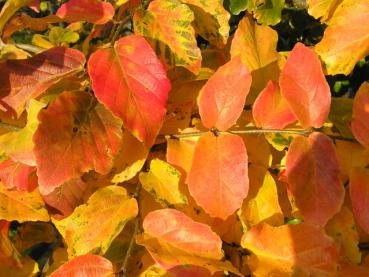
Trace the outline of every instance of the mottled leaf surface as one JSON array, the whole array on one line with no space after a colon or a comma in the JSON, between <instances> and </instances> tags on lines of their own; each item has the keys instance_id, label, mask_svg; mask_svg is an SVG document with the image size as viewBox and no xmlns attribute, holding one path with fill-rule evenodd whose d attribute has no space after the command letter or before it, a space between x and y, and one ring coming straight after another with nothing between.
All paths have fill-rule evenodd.
<instances>
[{"instance_id":1,"label":"mottled leaf surface","mask_svg":"<svg viewBox=\"0 0 369 277\"><path fill-rule=\"evenodd\" d=\"M369 111L368 107L369 103L369 83L365 82L361 86L355 96L353 105L353 109L351 127L354 136L365 148L369 148Z\"/></svg>"}]
</instances>

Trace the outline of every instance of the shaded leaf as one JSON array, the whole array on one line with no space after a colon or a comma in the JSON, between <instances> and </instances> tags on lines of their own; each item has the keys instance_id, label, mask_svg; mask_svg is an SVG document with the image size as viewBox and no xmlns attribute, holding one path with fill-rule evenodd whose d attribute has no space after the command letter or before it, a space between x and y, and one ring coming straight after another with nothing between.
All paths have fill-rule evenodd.
<instances>
[{"instance_id":1,"label":"shaded leaf","mask_svg":"<svg viewBox=\"0 0 369 277\"><path fill-rule=\"evenodd\" d=\"M317 128L321 127L329 114L331 100L330 89L323 73L319 59L314 52L301 43L297 43L290 53L286 64L281 73L280 80L281 93L286 99L297 118L304 128L314 127Z\"/></svg>"},{"instance_id":2,"label":"shaded leaf","mask_svg":"<svg viewBox=\"0 0 369 277\"><path fill-rule=\"evenodd\" d=\"M38 97L50 87L61 79L83 69L85 58L83 54L77 50L60 47L56 47L40 53L29 59L19 60L8 60L0 65L0 81L1 85L0 90L1 105L3 109L17 112L18 116L23 110L27 100Z\"/></svg>"},{"instance_id":3,"label":"shaded leaf","mask_svg":"<svg viewBox=\"0 0 369 277\"><path fill-rule=\"evenodd\" d=\"M28 5L32 0L8 0L4 5L1 10L0 13L0 34L1 34L5 25L8 21L14 14L17 10L23 7Z\"/></svg>"},{"instance_id":4,"label":"shaded leaf","mask_svg":"<svg viewBox=\"0 0 369 277\"><path fill-rule=\"evenodd\" d=\"M134 16L134 28L136 33L148 38L153 48L161 59L168 67L177 66L182 66L196 74L199 72L201 65L201 54L200 50L197 46L194 29L191 25L194 19L194 14L188 6L176 0L156 0L151 2L147 10L138 10Z\"/></svg>"},{"instance_id":5,"label":"shaded leaf","mask_svg":"<svg viewBox=\"0 0 369 277\"><path fill-rule=\"evenodd\" d=\"M331 17L334 13L339 4L343 2L343 0L307 0L308 6L308 13L312 16L317 19L320 19L321 22L327 22Z\"/></svg>"},{"instance_id":6,"label":"shaded leaf","mask_svg":"<svg viewBox=\"0 0 369 277\"><path fill-rule=\"evenodd\" d=\"M121 121L113 116L103 105L99 104L88 94L84 92L65 92L60 95L49 105L47 109L40 112L39 117L40 124L33 138L35 145L34 151L37 163L37 174L39 178L40 192L45 196L64 183L74 178L80 177L83 173L94 170L102 174L107 174L113 165L113 159L120 147L122 133L121 128Z\"/></svg>"},{"instance_id":7,"label":"shaded leaf","mask_svg":"<svg viewBox=\"0 0 369 277\"><path fill-rule=\"evenodd\" d=\"M287 154L286 167L286 172L288 184L288 189L294 197L295 204L301 212L306 222L324 226L330 218L339 211L343 202L344 194L344 188L339 179L339 166L334 146L331 140L323 134L315 132L307 138L301 136L295 137L290 146Z\"/></svg>"},{"instance_id":8,"label":"shaded leaf","mask_svg":"<svg viewBox=\"0 0 369 277\"><path fill-rule=\"evenodd\" d=\"M277 46L278 35L276 31L267 26L263 26L259 25L249 17L244 17L240 22L233 38L231 48L231 56L234 57L240 55L244 63L250 72L266 66L278 59Z\"/></svg>"},{"instance_id":9,"label":"shaded leaf","mask_svg":"<svg viewBox=\"0 0 369 277\"><path fill-rule=\"evenodd\" d=\"M100 256L89 254L85 255L79 256L71 260L64 264L50 275L50 277L61 277L70 276L107 277L114 277L114 272L112 263L108 260Z\"/></svg>"},{"instance_id":10,"label":"shaded leaf","mask_svg":"<svg viewBox=\"0 0 369 277\"><path fill-rule=\"evenodd\" d=\"M324 233L320 228L313 225L306 224L288 225L277 227L273 227L264 223L254 227L246 233L242 241L242 246L249 250L253 253L248 263L254 276L268 276L271 274L277 276L328 276L337 272L339 256L337 247L333 240Z\"/></svg>"},{"instance_id":11,"label":"shaded leaf","mask_svg":"<svg viewBox=\"0 0 369 277\"><path fill-rule=\"evenodd\" d=\"M16 191L11 191L6 189L2 183L0 183L0 219L4 219L8 221L16 220L20 222L31 221L49 221L49 216L42 199L37 189L32 192Z\"/></svg>"},{"instance_id":12,"label":"shaded leaf","mask_svg":"<svg viewBox=\"0 0 369 277\"><path fill-rule=\"evenodd\" d=\"M353 138L353 135L351 131L350 125L352 119L353 103L353 99L349 98L339 98L333 97L329 114L329 119L333 122L335 126L339 131L345 138Z\"/></svg>"},{"instance_id":13,"label":"shaded leaf","mask_svg":"<svg viewBox=\"0 0 369 277\"><path fill-rule=\"evenodd\" d=\"M252 79L250 74L246 67L242 62L240 57L237 56L217 70L208 81L202 89L198 98L199 111L203 125L209 129L214 127L221 131L225 131L235 124L242 112L248 92L250 88Z\"/></svg>"},{"instance_id":14,"label":"shaded leaf","mask_svg":"<svg viewBox=\"0 0 369 277\"><path fill-rule=\"evenodd\" d=\"M247 6L247 1L241 0L230 0L229 8L232 14L237 15L241 12L245 10L246 10Z\"/></svg>"},{"instance_id":15,"label":"shaded leaf","mask_svg":"<svg viewBox=\"0 0 369 277\"><path fill-rule=\"evenodd\" d=\"M165 206L169 206L179 204L187 204L187 199L181 192L179 188L179 184L181 175L176 169L167 163L163 161L158 159L153 159L150 164L150 171L146 173L147 172L140 172L139 179L144 189L153 195L156 200L160 203Z\"/></svg>"},{"instance_id":16,"label":"shaded leaf","mask_svg":"<svg viewBox=\"0 0 369 277\"><path fill-rule=\"evenodd\" d=\"M242 206L243 199L247 196L249 185L247 171L248 159L245 145L241 137L231 134L223 134L216 136L209 132L201 136L196 146L192 164L187 181L190 193L198 205L202 207L210 216L220 218L224 220Z\"/></svg>"},{"instance_id":17,"label":"shaded leaf","mask_svg":"<svg viewBox=\"0 0 369 277\"><path fill-rule=\"evenodd\" d=\"M165 106L170 88L170 84L162 65L148 43L140 36L133 35L124 37L118 40L112 48L99 49L91 55L88 64L88 70L92 81L92 85L97 99L105 105L118 117L122 119L125 127L136 137L141 141L145 142L146 146L151 146L154 142L157 135L162 124L166 110Z\"/></svg>"},{"instance_id":18,"label":"shaded leaf","mask_svg":"<svg viewBox=\"0 0 369 277\"><path fill-rule=\"evenodd\" d=\"M350 180L350 194L352 205L353 210L355 215L355 217L361 228L365 229L365 232L369 233L369 217L368 204L367 206L369 195L369 169L365 168L356 167L351 171Z\"/></svg>"},{"instance_id":19,"label":"shaded leaf","mask_svg":"<svg viewBox=\"0 0 369 277\"><path fill-rule=\"evenodd\" d=\"M128 196L124 188L117 186L109 186L100 189L93 194L86 203L77 207L70 216L60 221L55 221L56 226L63 236L68 248L68 252L69 256L79 256L90 252L101 253L105 253L108 249L112 241L117 237L124 227L126 223L137 215L138 209L136 200Z\"/></svg>"},{"instance_id":20,"label":"shaded leaf","mask_svg":"<svg viewBox=\"0 0 369 277\"><path fill-rule=\"evenodd\" d=\"M85 21L92 23L99 24L105 24L113 18L115 11L113 6L109 2L105 2L98 0L70 0L59 7L56 13L57 16L70 23L72 22Z\"/></svg>"},{"instance_id":21,"label":"shaded leaf","mask_svg":"<svg viewBox=\"0 0 369 277\"><path fill-rule=\"evenodd\" d=\"M273 129L282 129L286 127L286 126L295 122L296 118L289 105L285 98L281 94L279 87L277 83L273 81L269 81L267 87L260 93L258 97L255 101L252 109L253 115L254 120L257 127Z\"/></svg>"},{"instance_id":22,"label":"shaded leaf","mask_svg":"<svg viewBox=\"0 0 369 277\"><path fill-rule=\"evenodd\" d=\"M329 22L328 28L325 31L322 39L316 46L316 50L326 65L327 71L329 75L342 74L349 75L357 62L369 53L369 39L368 35L369 29L368 19L369 9L369 2L365 0L345 0L337 8Z\"/></svg>"}]
</instances>

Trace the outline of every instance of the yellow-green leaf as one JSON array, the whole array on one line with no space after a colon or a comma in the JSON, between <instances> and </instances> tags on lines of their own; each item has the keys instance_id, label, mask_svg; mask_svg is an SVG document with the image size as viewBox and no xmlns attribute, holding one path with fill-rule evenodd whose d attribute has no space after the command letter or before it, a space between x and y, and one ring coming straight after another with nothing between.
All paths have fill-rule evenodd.
<instances>
[{"instance_id":1,"label":"yellow-green leaf","mask_svg":"<svg viewBox=\"0 0 369 277\"><path fill-rule=\"evenodd\" d=\"M37 189L32 192L22 191L11 191L6 189L4 185L0 182L0 219L3 219L9 221L17 220L18 222L33 221L49 221L49 216L44 203Z\"/></svg>"},{"instance_id":2,"label":"yellow-green leaf","mask_svg":"<svg viewBox=\"0 0 369 277\"><path fill-rule=\"evenodd\" d=\"M70 216L60 221L54 221L54 223L63 236L68 248L68 254L72 257L81 255L92 252L97 253L105 253L114 239L121 232L128 220L133 218L138 214L138 209L136 200L128 196L127 192L124 188L117 186L109 186L98 190L92 195L86 203L76 208Z\"/></svg>"},{"instance_id":3,"label":"yellow-green leaf","mask_svg":"<svg viewBox=\"0 0 369 277\"><path fill-rule=\"evenodd\" d=\"M150 164L150 171L146 173L147 172L141 172L139 176L140 181L146 191L150 192L158 202L165 206L169 206L179 204L187 204L187 198L180 192L179 188L179 184L181 176L180 172L173 167L169 164L163 161L158 159L153 159Z\"/></svg>"},{"instance_id":4,"label":"yellow-green leaf","mask_svg":"<svg viewBox=\"0 0 369 277\"><path fill-rule=\"evenodd\" d=\"M161 60L165 64L169 67L178 66L182 66L196 74L200 70L201 64L201 54L200 50L197 46L194 29L191 25L194 19L194 14L188 6L176 0L156 0L151 2L147 10L138 10L134 16L134 26L135 32L147 38Z\"/></svg>"}]
</instances>

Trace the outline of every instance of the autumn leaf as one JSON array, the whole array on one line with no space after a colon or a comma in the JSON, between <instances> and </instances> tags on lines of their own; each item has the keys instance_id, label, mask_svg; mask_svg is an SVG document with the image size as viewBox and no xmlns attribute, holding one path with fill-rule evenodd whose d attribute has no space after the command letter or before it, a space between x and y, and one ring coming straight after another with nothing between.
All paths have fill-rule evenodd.
<instances>
[{"instance_id":1,"label":"autumn leaf","mask_svg":"<svg viewBox=\"0 0 369 277\"><path fill-rule=\"evenodd\" d=\"M32 0L8 0L4 5L1 10L0 13L0 34L1 34L5 25L8 21L14 14L17 10L23 7L28 5Z\"/></svg>"},{"instance_id":2,"label":"autumn leaf","mask_svg":"<svg viewBox=\"0 0 369 277\"><path fill-rule=\"evenodd\" d=\"M223 6L223 2L218 0L209 0L205 1L197 0L180 0L181 2L186 4L190 7L194 14L195 18L194 25L196 33L200 35L212 44L219 48L223 48L227 42L229 34L229 22L230 17L229 13L225 10Z\"/></svg>"},{"instance_id":3,"label":"autumn leaf","mask_svg":"<svg viewBox=\"0 0 369 277\"><path fill-rule=\"evenodd\" d=\"M369 174L369 169L365 168L356 167L352 169L350 176L350 194L352 205L353 211L358 222L361 227L369 234L369 228L368 205L367 207L369 184L368 180Z\"/></svg>"},{"instance_id":4,"label":"autumn leaf","mask_svg":"<svg viewBox=\"0 0 369 277\"><path fill-rule=\"evenodd\" d=\"M337 157L334 146L330 138L323 134L316 132L307 137L299 136L295 137L290 146L287 154L286 163L286 172L288 185L288 189L293 196L296 205L302 214L306 222L323 226L339 211L343 202L344 194L344 188L339 179L339 166Z\"/></svg>"},{"instance_id":5,"label":"autumn leaf","mask_svg":"<svg viewBox=\"0 0 369 277\"><path fill-rule=\"evenodd\" d=\"M163 161L158 159L153 159L150 164L150 171L146 173L147 172L140 172L139 179L144 189L153 195L154 198L160 203L165 206L178 205L187 203L187 199L181 192L179 188L180 179L181 177L179 172L173 167L169 164Z\"/></svg>"},{"instance_id":6,"label":"autumn leaf","mask_svg":"<svg viewBox=\"0 0 369 277\"><path fill-rule=\"evenodd\" d=\"M74 178L80 177L83 173L94 170L102 174L107 174L113 165L113 158L117 153L120 147L122 133L121 128L121 121L113 116L103 105L99 104L88 94L84 92L65 92L60 95L49 105L47 109L40 112L38 119L40 123L36 132L33 138L35 145L34 152L36 157L37 167L37 174L39 179L40 191L43 195L47 195L62 184Z\"/></svg>"},{"instance_id":7,"label":"autumn leaf","mask_svg":"<svg viewBox=\"0 0 369 277\"><path fill-rule=\"evenodd\" d=\"M85 255L79 256L71 260L64 264L51 274L50 277L57 277L74 276L103 277L113 277L114 273L113 266L111 262L103 257L97 255L87 254Z\"/></svg>"},{"instance_id":8,"label":"autumn leaf","mask_svg":"<svg viewBox=\"0 0 369 277\"><path fill-rule=\"evenodd\" d=\"M221 239L212 231L210 227L204 224L196 222L181 212L174 209L161 209L149 213L145 218L143 224L144 233L136 238L137 242L145 247L150 253L153 258L171 266L180 265L193 265L208 268L211 272L223 270L228 267L232 270L232 267L228 263L220 262L223 257L221 246Z\"/></svg>"},{"instance_id":9,"label":"autumn leaf","mask_svg":"<svg viewBox=\"0 0 369 277\"><path fill-rule=\"evenodd\" d=\"M136 33L148 38L152 46L161 59L168 67L179 66L183 66L195 74L199 72L201 65L201 54L200 50L197 46L194 29L191 25L194 20L194 14L188 6L176 0L156 0L151 2L147 10L137 10L134 16L134 28Z\"/></svg>"},{"instance_id":10,"label":"autumn leaf","mask_svg":"<svg viewBox=\"0 0 369 277\"><path fill-rule=\"evenodd\" d=\"M343 98L333 97L332 100L331 107L329 115L329 119L333 122L335 126L339 131L343 137L348 138L354 138L351 130L351 126L353 107L353 99L351 98Z\"/></svg>"},{"instance_id":11,"label":"autumn leaf","mask_svg":"<svg viewBox=\"0 0 369 277\"><path fill-rule=\"evenodd\" d=\"M39 112L45 105L45 104L35 100L31 99L28 104L27 111L27 123L25 127L19 131L10 132L1 136L0 137L0 146L8 156L9 156L14 160L25 164L31 166L35 166L36 164L35 157L33 152L34 144L32 138L38 126L38 121L37 117Z\"/></svg>"},{"instance_id":12,"label":"autumn leaf","mask_svg":"<svg viewBox=\"0 0 369 277\"><path fill-rule=\"evenodd\" d=\"M225 131L235 124L242 112L248 92L250 88L252 79L251 75L239 56L237 56L217 70L208 81L202 89L198 98L198 104L202 122L205 127L210 129L214 127L221 131Z\"/></svg>"},{"instance_id":13,"label":"autumn leaf","mask_svg":"<svg viewBox=\"0 0 369 277\"><path fill-rule=\"evenodd\" d=\"M267 26L263 26L259 25L249 17L244 17L240 22L232 40L231 51L231 56L234 57L240 55L244 63L250 72L264 67L277 60L278 59L277 46L278 35L276 31Z\"/></svg>"},{"instance_id":14,"label":"autumn leaf","mask_svg":"<svg viewBox=\"0 0 369 277\"><path fill-rule=\"evenodd\" d=\"M327 117L330 109L331 98L329 86L324 76L319 59L314 52L301 43L297 43L289 55L287 62L281 73L280 80L280 84L282 96L285 98L299 121L304 128L314 127L315 128L320 128L323 124Z\"/></svg>"},{"instance_id":15,"label":"autumn leaf","mask_svg":"<svg viewBox=\"0 0 369 277\"><path fill-rule=\"evenodd\" d=\"M1 162L0 165L0 178L4 186L8 189L13 189L32 192L37 186L37 181L33 179L30 175L35 174L35 167L26 165L18 162L14 162L11 158Z\"/></svg>"},{"instance_id":16,"label":"autumn leaf","mask_svg":"<svg viewBox=\"0 0 369 277\"><path fill-rule=\"evenodd\" d=\"M312 16L317 19L320 19L321 22L328 22L329 24L329 19L331 18L339 4L340 4L345 0L307 0L308 6L308 13Z\"/></svg>"},{"instance_id":17,"label":"autumn leaf","mask_svg":"<svg viewBox=\"0 0 369 277\"><path fill-rule=\"evenodd\" d=\"M344 0L337 8L334 13L328 24L328 27L325 31L322 39L316 46L316 51L325 63L329 75L342 74L349 75L357 62L369 53L369 39L367 35L369 31L368 23L367 25L369 10L369 2L365 0Z\"/></svg>"},{"instance_id":18,"label":"autumn leaf","mask_svg":"<svg viewBox=\"0 0 369 277\"><path fill-rule=\"evenodd\" d=\"M59 7L56 13L57 16L70 23L72 22L85 21L92 23L99 24L105 24L113 18L115 11L113 6L109 2L105 2L98 0L70 0Z\"/></svg>"},{"instance_id":19,"label":"autumn leaf","mask_svg":"<svg viewBox=\"0 0 369 277\"><path fill-rule=\"evenodd\" d=\"M247 196L249 184L248 183L247 169L248 161L246 149L242 138L236 135L230 134L223 134L216 136L209 132L200 137L195 149L192 165L187 179L189 190L196 203L203 208L210 216L220 218L224 220L242 206L243 199Z\"/></svg>"},{"instance_id":20,"label":"autumn leaf","mask_svg":"<svg viewBox=\"0 0 369 277\"><path fill-rule=\"evenodd\" d=\"M254 17L257 19L258 23L265 25L275 25L280 22L281 18L282 9L284 8L285 0L248 0L246 6L247 10L251 13L253 13ZM238 1L240 0L235 0Z\"/></svg>"},{"instance_id":21,"label":"autumn leaf","mask_svg":"<svg viewBox=\"0 0 369 277\"><path fill-rule=\"evenodd\" d=\"M278 227L273 227L265 223L253 227L243 236L242 246L253 253L248 262L248 264L252 272L253 276L268 276L271 274L278 276L327 276L330 274L337 274L339 256L337 247L333 240L329 237L318 227L308 224L286 225Z\"/></svg>"},{"instance_id":22,"label":"autumn leaf","mask_svg":"<svg viewBox=\"0 0 369 277\"><path fill-rule=\"evenodd\" d=\"M368 134L369 126L369 112L367 106L369 103L369 83L365 82L360 87L354 98L351 128L354 136L365 148L369 148L369 139Z\"/></svg>"},{"instance_id":23,"label":"autumn leaf","mask_svg":"<svg viewBox=\"0 0 369 277\"><path fill-rule=\"evenodd\" d=\"M123 229L126 223L137 215L138 209L136 200L128 196L124 188L117 186L109 186L97 190L88 200L86 204L81 205L74 209L73 213L68 217L60 221L54 221L54 223L63 236L68 248L68 253L70 257L86 254L92 251L103 253L107 251L111 243L114 239Z\"/></svg>"},{"instance_id":24,"label":"autumn leaf","mask_svg":"<svg viewBox=\"0 0 369 277\"><path fill-rule=\"evenodd\" d=\"M269 81L267 86L259 95L255 101L252 109L253 115L254 120L257 127L268 129L282 129L286 127L286 126L295 122L296 118L287 101L282 95L280 91L279 85L273 81Z\"/></svg>"},{"instance_id":25,"label":"autumn leaf","mask_svg":"<svg viewBox=\"0 0 369 277\"><path fill-rule=\"evenodd\" d=\"M113 48L108 48L100 49L92 54L88 62L88 70L92 81L92 85L97 99L113 112L113 114L122 119L125 127L136 137L141 141L145 142L146 146L151 146L154 142L157 135L162 124L166 110L165 106L170 88L170 84L163 67L148 43L141 37L136 35L122 38L115 43Z\"/></svg>"},{"instance_id":26,"label":"autumn leaf","mask_svg":"<svg viewBox=\"0 0 369 277\"><path fill-rule=\"evenodd\" d=\"M83 54L77 50L60 47L56 47L40 53L29 59L17 60L8 60L0 64L0 82L2 85L0 88L0 94L2 110L14 111L20 115L27 100L38 97L54 84L63 78L82 70L85 62L85 58Z\"/></svg>"},{"instance_id":27,"label":"autumn leaf","mask_svg":"<svg viewBox=\"0 0 369 277\"><path fill-rule=\"evenodd\" d=\"M18 222L33 221L49 221L49 216L44 203L37 189L32 192L20 191L11 191L6 189L2 183L0 183L0 219L4 219L10 221L17 220Z\"/></svg>"}]
</instances>

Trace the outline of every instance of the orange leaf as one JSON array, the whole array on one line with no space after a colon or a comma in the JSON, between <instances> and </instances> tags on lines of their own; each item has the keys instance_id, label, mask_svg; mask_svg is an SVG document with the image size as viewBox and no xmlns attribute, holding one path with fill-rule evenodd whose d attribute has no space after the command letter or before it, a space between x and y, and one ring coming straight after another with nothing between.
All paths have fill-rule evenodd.
<instances>
[{"instance_id":1,"label":"orange leaf","mask_svg":"<svg viewBox=\"0 0 369 277\"><path fill-rule=\"evenodd\" d=\"M9 189L14 189L26 191L31 191L37 186L37 182L32 182L32 179L30 179L30 174L35 171L35 167L26 165L18 162L14 162L12 159L8 159L0 163L0 178L4 185Z\"/></svg>"},{"instance_id":2,"label":"orange leaf","mask_svg":"<svg viewBox=\"0 0 369 277\"><path fill-rule=\"evenodd\" d=\"M4 109L17 112L18 116L23 111L26 101L32 98L38 97L50 87L61 79L78 71L83 69L85 58L83 54L77 50L60 47L56 47L43 52L29 59L17 60L8 60L0 65L0 83L2 84L0 88L1 108Z\"/></svg>"},{"instance_id":3,"label":"orange leaf","mask_svg":"<svg viewBox=\"0 0 369 277\"><path fill-rule=\"evenodd\" d=\"M122 38L116 42L113 48L107 48L98 50L92 54L88 62L88 70L92 81L92 85L97 99L105 105L117 116L123 120L124 126L132 132L135 137L144 142L147 146L151 146L154 142L163 122L164 116L166 111L165 106L170 88L170 84L163 67L150 46L141 36L128 36Z\"/></svg>"},{"instance_id":4,"label":"orange leaf","mask_svg":"<svg viewBox=\"0 0 369 277\"><path fill-rule=\"evenodd\" d=\"M198 98L199 111L203 125L209 129L215 127L222 131L229 129L237 120L241 114L245 103L246 97L249 92L252 79L251 75L244 64L242 63L241 58L238 56L219 68L203 87Z\"/></svg>"},{"instance_id":5,"label":"orange leaf","mask_svg":"<svg viewBox=\"0 0 369 277\"><path fill-rule=\"evenodd\" d=\"M202 207L210 216L220 218L224 220L242 206L242 202L247 195L249 183L248 178L248 159L245 145L241 137L231 134L223 134L216 136L209 132L201 136L197 144L193 158L193 162L189 173L188 180L189 190L198 205Z\"/></svg>"},{"instance_id":6,"label":"orange leaf","mask_svg":"<svg viewBox=\"0 0 369 277\"><path fill-rule=\"evenodd\" d=\"M71 179L80 177L83 173L94 170L102 174L107 174L113 165L113 159L118 152L120 148L122 134L121 127L121 121L113 116L103 105L99 104L88 94L84 92L64 92L57 97L47 108L39 113L39 126L33 137L35 145L34 152L36 157L37 169L37 174L39 178L40 192L44 195L50 194L53 190Z\"/></svg>"},{"instance_id":7,"label":"orange leaf","mask_svg":"<svg viewBox=\"0 0 369 277\"><path fill-rule=\"evenodd\" d=\"M344 194L344 188L339 179L339 166L337 157L333 143L328 137L320 133L313 133L307 138L301 136L295 137L290 146L287 154L286 167L286 171L288 182L288 188L294 198L296 206L299 208L306 222L324 226L330 218L339 211L343 202Z\"/></svg>"},{"instance_id":8,"label":"orange leaf","mask_svg":"<svg viewBox=\"0 0 369 277\"><path fill-rule=\"evenodd\" d=\"M334 274L336 271L339 257L337 247L333 240L329 237L318 227L304 223L296 225L286 225L278 227L273 227L263 223L252 228L245 235L242 241L242 246L250 250L253 254L250 258L248 263L254 276L330 276L329 273Z\"/></svg>"},{"instance_id":9,"label":"orange leaf","mask_svg":"<svg viewBox=\"0 0 369 277\"><path fill-rule=\"evenodd\" d=\"M281 95L279 87L277 83L273 81L269 81L267 86L259 95L255 101L253 107L253 116L257 127L275 129L282 129L288 125L296 121L296 117L288 104L285 98Z\"/></svg>"},{"instance_id":10,"label":"orange leaf","mask_svg":"<svg viewBox=\"0 0 369 277\"><path fill-rule=\"evenodd\" d=\"M64 264L57 270L52 273L49 277L69 277L78 276L83 277L81 276L96 277L113 277L114 275L113 266L111 262L103 257L90 254L79 256L71 260Z\"/></svg>"},{"instance_id":11,"label":"orange leaf","mask_svg":"<svg viewBox=\"0 0 369 277\"><path fill-rule=\"evenodd\" d=\"M331 100L330 88L324 76L319 59L315 53L301 43L297 43L289 55L285 66L281 73L280 80L281 91L283 96L284 96L298 119L304 128L314 127L319 128L322 126L329 113Z\"/></svg>"},{"instance_id":12,"label":"orange leaf","mask_svg":"<svg viewBox=\"0 0 369 277\"><path fill-rule=\"evenodd\" d=\"M369 169L365 168L356 167L352 169L350 177L350 193L353 210L358 223L368 234L369 232L369 209L368 205L369 195Z\"/></svg>"},{"instance_id":13,"label":"orange leaf","mask_svg":"<svg viewBox=\"0 0 369 277\"><path fill-rule=\"evenodd\" d=\"M70 0L66 3L65 3L57 10L56 15L61 18L70 23L80 21L86 21L91 23L100 24L105 24L113 18L115 12L114 8L111 4L107 2L103 2L99 0Z\"/></svg>"},{"instance_id":14,"label":"orange leaf","mask_svg":"<svg viewBox=\"0 0 369 277\"><path fill-rule=\"evenodd\" d=\"M369 111L368 107L369 103L369 83L365 82L360 87L358 91L355 96L353 106L353 116L351 126L353 134L355 137L364 147L369 148Z\"/></svg>"}]
</instances>

